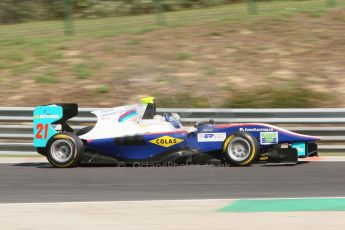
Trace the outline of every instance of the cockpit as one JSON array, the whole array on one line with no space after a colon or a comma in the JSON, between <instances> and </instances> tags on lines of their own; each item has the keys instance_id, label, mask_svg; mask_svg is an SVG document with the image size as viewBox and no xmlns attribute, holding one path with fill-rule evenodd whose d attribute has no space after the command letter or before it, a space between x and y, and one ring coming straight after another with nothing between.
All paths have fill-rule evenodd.
<instances>
[{"instance_id":1,"label":"cockpit","mask_svg":"<svg viewBox=\"0 0 345 230\"><path fill-rule=\"evenodd\" d=\"M141 99L141 102L147 104L146 108L143 115L142 119L145 120L151 119L163 121L171 123L171 124L174 128L178 129L182 127L182 124L181 119L178 113L166 113L162 116L160 115L156 115L156 106L154 102L154 98L152 97L149 97Z\"/></svg>"}]
</instances>

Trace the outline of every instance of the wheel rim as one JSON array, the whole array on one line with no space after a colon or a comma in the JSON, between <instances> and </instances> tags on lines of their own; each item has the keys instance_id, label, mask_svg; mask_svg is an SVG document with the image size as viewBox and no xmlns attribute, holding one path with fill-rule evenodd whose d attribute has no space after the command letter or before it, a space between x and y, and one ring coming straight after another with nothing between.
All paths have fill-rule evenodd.
<instances>
[{"instance_id":1,"label":"wheel rim","mask_svg":"<svg viewBox=\"0 0 345 230\"><path fill-rule=\"evenodd\" d=\"M250 145L248 141L242 138L235 138L229 143L228 148L228 153L231 159L238 161L242 161L246 159L250 154L251 149Z\"/></svg>"},{"instance_id":2,"label":"wheel rim","mask_svg":"<svg viewBox=\"0 0 345 230\"><path fill-rule=\"evenodd\" d=\"M61 139L54 142L51 147L51 155L54 160L60 163L64 163L70 160L72 156L72 154L73 148L71 143L66 140Z\"/></svg>"}]
</instances>

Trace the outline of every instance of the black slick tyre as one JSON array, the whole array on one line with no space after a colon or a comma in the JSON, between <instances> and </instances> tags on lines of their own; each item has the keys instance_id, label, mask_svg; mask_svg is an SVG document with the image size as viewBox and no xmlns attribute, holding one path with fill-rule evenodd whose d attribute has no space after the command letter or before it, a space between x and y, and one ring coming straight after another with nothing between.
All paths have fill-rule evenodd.
<instances>
[{"instance_id":1,"label":"black slick tyre","mask_svg":"<svg viewBox=\"0 0 345 230\"><path fill-rule=\"evenodd\" d=\"M78 131L77 131L76 135L79 136L83 135L91 131L94 127L95 126L87 126L89 127L85 127L81 129Z\"/></svg>"}]
</instances>

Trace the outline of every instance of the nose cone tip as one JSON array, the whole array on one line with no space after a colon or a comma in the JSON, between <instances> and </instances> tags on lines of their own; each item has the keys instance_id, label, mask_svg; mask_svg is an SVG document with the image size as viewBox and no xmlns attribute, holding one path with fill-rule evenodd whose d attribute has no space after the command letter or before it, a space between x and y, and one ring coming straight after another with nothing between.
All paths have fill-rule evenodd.
<instances>
[{"instance_id":1,"label":"nose cone tip","mask_svg":"<svg viewBox=\"0 0 345 230\"><path fill-rule=\"evenodd\" d=\"M317 141L322 139L322 137L316 136L309 136L309 139L313 141Z\"/></svg>"}]
</instances>

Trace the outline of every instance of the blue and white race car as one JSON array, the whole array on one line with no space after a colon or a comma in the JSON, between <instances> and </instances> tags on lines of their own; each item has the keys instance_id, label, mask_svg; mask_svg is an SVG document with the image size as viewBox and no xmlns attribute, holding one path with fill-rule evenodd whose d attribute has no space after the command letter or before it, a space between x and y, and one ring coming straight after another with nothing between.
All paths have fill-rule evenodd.
<instances>
[{"instance_id":1,"label":"blue and white race car","mask_svg":"<svg viewBox=\"0 0 345 230\"><path fill-rule=\"evenodd\" d=\"M111 159L115 162L122 162L127 164L140 163L150 163L150 164L183 162L196 163L202 163L216 160L234 166L248 166L257 162L264 162L286 164L296 164L299 157L316 156L318 151L316 141L321 139L318 137L299 134L269 124L253 123L243 123L215 124L211 119L209 123L199 122L191 127L183 126L179 115L175 113L169 113L157 116L153 97L144 98L137 104L99 110L93 112L97 117L97 123L93 126L86 127L76 132L67 124L67 120L78 115L78 106L74 104L53 104L36 107L34 111L34 145L39 153L45 156L53 166L61 168L74 167L85 161L90 162L94 159L101 156Z\"/></svg>"}]
</instances>

